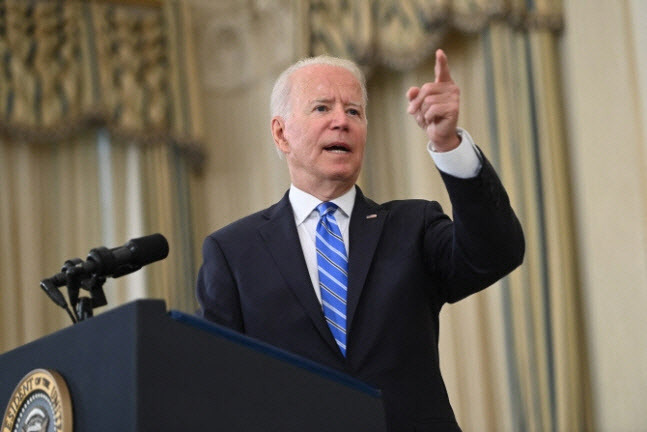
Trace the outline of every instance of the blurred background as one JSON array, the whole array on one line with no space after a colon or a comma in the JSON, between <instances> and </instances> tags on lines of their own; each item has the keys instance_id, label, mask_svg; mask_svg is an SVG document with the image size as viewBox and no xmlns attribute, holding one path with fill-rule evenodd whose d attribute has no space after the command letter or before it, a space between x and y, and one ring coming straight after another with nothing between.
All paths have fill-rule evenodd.
<instances>
[{"instance_id":1,"label":"blurred background","mask_svg":"<svg viewBox=\"0 0 647 432\"><path fill-rule=\"evenodd\" d=\"M193 292L203 237L236 219L276 202L290 185L287 170L272 146L268 97L277 74L298 58L324 53L351 58L361 64L368 77L368 145L360 187L376 201L405 198L435 199L452 212L438 173L425 151L425 135L406 113L406 89L433 79L433 52L440 47L446 51L454 80L461 86L461 121L498 170L526 232L527 252L523 265L494 287L443 309L441 321L441 366L460 425L467 431L647 431L647 171L647 4L642 0L359 0L154 0L90 1L0 0L0 354L70 325L69 317L39 289L39 281L58 272L66 259L85 256L93 246L119 247L129 239L161 231L171 243L169 257L136 273L105 283L109 305L97 314L138 298L165 298L168 309L197 310Z\"/></svg>"}]
</instances>

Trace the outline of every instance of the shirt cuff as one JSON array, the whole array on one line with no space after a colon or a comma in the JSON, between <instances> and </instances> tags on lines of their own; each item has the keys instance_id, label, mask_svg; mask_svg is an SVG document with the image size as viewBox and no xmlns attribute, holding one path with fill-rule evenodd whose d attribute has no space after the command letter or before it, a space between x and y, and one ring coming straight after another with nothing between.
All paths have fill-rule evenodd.
<instances>
[{"instance_id":1,"label":"shirt cuff","mask_svg":"<svg viewBox=\"0 0 647 432\"><path fill-rule=\"evenodd\" d=\"M427 144L427 149L439 170L446 174L463 179L472 178L476 176L480 170L482 165L480 154L472 138L468 132L461 128L457 128L457 133L461 138L461 142L457 148L447 152L436 152L432 150L432 145L431 141Z\"/></svg>"}]
</instances>

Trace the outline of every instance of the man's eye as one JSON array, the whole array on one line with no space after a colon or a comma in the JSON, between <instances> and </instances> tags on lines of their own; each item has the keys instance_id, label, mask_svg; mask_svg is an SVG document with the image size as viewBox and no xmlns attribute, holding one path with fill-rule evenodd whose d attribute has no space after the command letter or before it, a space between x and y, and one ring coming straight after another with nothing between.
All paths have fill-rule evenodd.
<instances>
[{"instance_id":1,"label":"man's eye","mask_svg":"<svg viewBox=\"0 0 647 432\"><path fill-rule=\"evenodd\" d=\"M316 106L315 109L316 111L323 112L327 111L327 107L323 105L318 105L320 106Z\"/></svg>"},{"instance_id":2,"label":"man's eye","mask_svg":"<svg viewBox=\"0 0 647 432\"><path fill-rule=\"evenodd\" d=\"M351 115L355 116L359 116L360 114L359 110L355 109L349 109L348 112Z\"/></svg>"}]
</instances>

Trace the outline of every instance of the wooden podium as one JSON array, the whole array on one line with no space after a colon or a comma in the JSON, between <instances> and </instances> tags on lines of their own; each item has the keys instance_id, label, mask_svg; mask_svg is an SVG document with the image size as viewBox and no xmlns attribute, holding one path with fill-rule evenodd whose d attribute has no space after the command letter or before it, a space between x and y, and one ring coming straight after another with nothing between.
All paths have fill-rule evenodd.
<instances>
[{"instance_id":1,"label":"wooden podium","mask_svg":"<svg viewBox=\"0 0 647 432\"><path fill-rule=\"evenodd\" d=\"M139 300L125 305L0 355L0 414L4 412L18 383L31 371L39 368L58 372L67 384L73 412L73 427L76 432L123 431L309 431L386 431L385 420L380 392L349 376L190 315L167 310L162 300Z\"/></svg>"}]
</instances>

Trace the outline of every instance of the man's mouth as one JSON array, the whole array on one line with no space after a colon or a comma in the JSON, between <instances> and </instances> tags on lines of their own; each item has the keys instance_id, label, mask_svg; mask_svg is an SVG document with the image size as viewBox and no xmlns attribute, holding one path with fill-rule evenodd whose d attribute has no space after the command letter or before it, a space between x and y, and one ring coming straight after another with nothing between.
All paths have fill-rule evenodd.
<instances>
[{"instance_id":1,"label":"man's mouth","mask_svg":"<svg viewBox=\"0 0 647 432\"><path fill-rule=\"evenodd\" d=\"M336 153L346 153L350 152L350 148L347 144L343 143L334 143L324 147L325 152L326 151Z\"/></svg>"}]
</instances>

